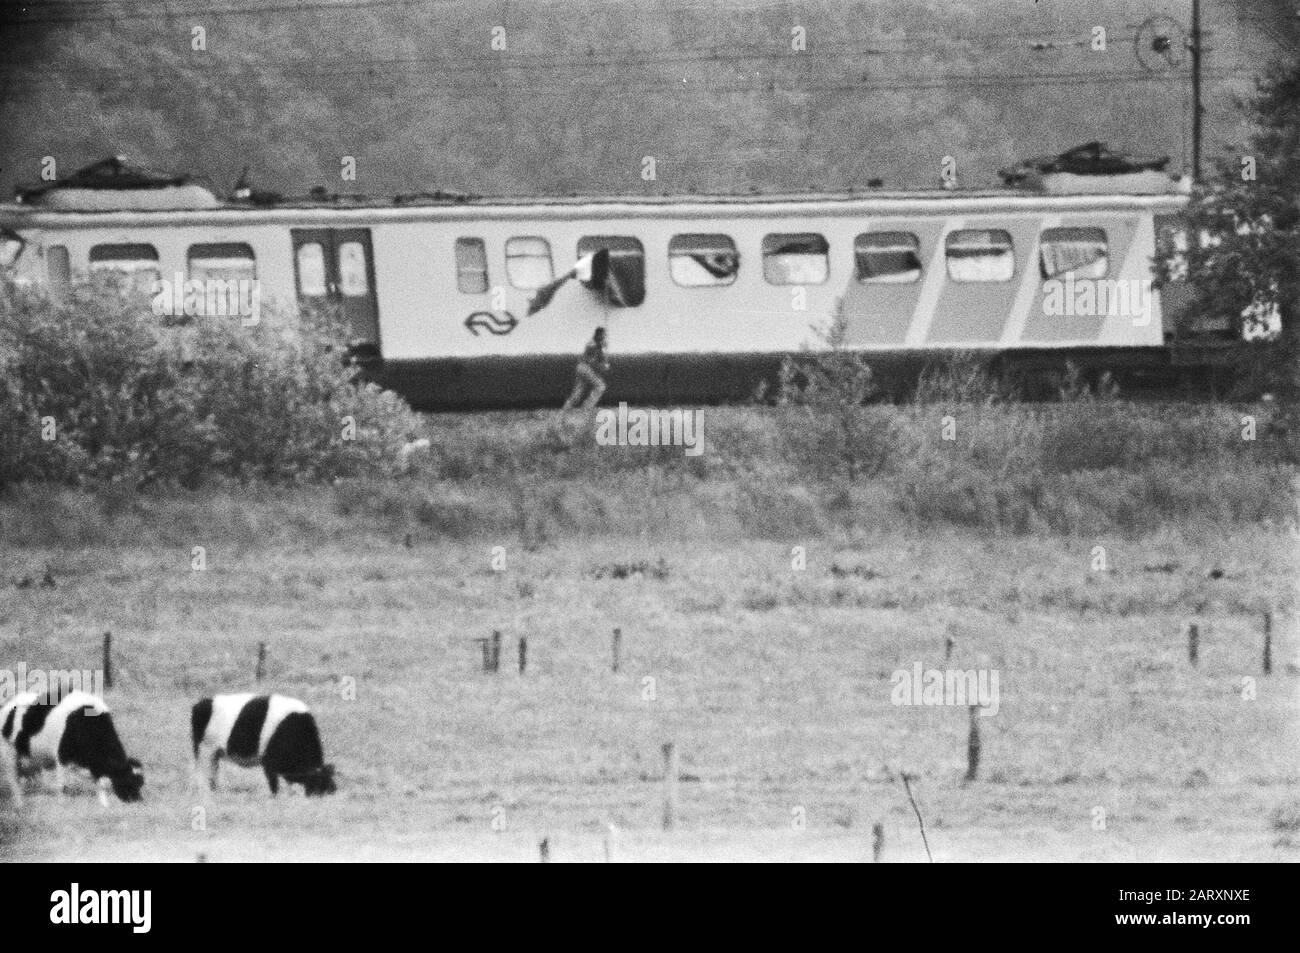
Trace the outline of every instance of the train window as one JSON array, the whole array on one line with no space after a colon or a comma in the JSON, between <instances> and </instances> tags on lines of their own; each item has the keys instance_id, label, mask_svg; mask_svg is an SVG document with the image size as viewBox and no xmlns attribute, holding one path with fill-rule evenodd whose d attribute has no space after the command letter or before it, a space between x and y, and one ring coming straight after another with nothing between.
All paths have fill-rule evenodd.
<instances>
[{"instance_id":1,"label":"train window","mask_svg":"<svg viewBox=\"0 0 1300 953\"><path fill-rule=\"evenodd\" d=\"M53 245L46 250L46 259L47 277L50 288L57 295L61 295L67 291L71 283L71 274L70 255L65 245Z\"/></svg>"},{"instance_id":2,"label":"train window","mask_svg":"<svg viewBox=\"0 0 1300 953\"><path fill-rule=\"evenodd\" d=\"M338 245L338 259L339 291L346 297L365 297L369 290L368 284L366 254L363 244L358 241L345 241Z\"/></svg>"},{"instance_id":3,"label":"train window","mask_svg":"<svg viewBox=\"0 0 1300 953\"><path fill-rule=\"evenodd\" d=\"M256 263L252 247L243 243L192 244L188 251L188 273L190 279L202 281L212 279L225 281L252 280L256 278Z\"/></svg>"},{"instance_id":4,"label":"train window","mask_svg":"<svg viewBox=\"0 0 1300 953\"><path fill-rule=\"evenodd\" d=\"M554 277L549 243L544 238L530 237L515 237L507 240L505 248L507 276L512 286L519 289L532 290L539 288L551 282Z\"/></svg>"},{"instance_id":5,"label":"train window","mask_svg":"<svg viewBox=\"0 0 1300 953\"><path fill-rule=\"evenodd\" d=\"M764 278L768 283L776 285L799 285L824 283L828 277L828 261L829 245L824 236L814 233L792 233L788 234L769 234L764 237L762 245Z\"/></svg>"},{"instance_id":6,"label":"train window","mask_svg":"<svg viewBox=\"0 0 1300 953\"><path fill-rule=\"evenodd\" d=\"M1093 279L1105 277L1108 267L1107 235L1101 227L1067 227L1063 228L1050 228L1043 231L1040 241L1040 270L1043 279L1061 278L1071 274L1077 279Z\"/></svg>"},{"instance_id":7,"label":"train window","mask_svg":"<svg viewBox=\"0 0 1300 953\"><path fill-rule=\"evenodd\" d=\"M946 241L946 255L948 276L956 282L998 282L1010 280L1014 273L1014 249L1010 234L1004 230L994 229L967 229L950 232Z\"/></svg>"},{"instance_id":8,"label":"train window","mask_svg":"<svg viewBox=\"0 0 1300 953\"><path fill-rule=\"evenodd\" d=\"M918 237L910 232L891 232L860 233L855 240L855 259L858 282L867 283L909 283L917 281L921 275L920 244Z\"/></svg>"},{"instance_id":9,"label":"train window","mask_svg":"<svg viewBox=\"0 0 1300 953\"><path fill-rule=\"evenodd\" d=\"M305 242L297 248L297 268L299 284L299 295L306 297L323 297L327 294L325 261L323 247L319 242Z\"/></svg>"},{"instance_id":10,"label":"train window","mask_svg":"<svg viewBox=\"0 0 1300 953\"><path fill-rule=\"evenodd\" d=\"M588 236L580 239L577 246L577 256L581 258L601 249L608 249L610 256L609 270L605 289L608 302L617 307L636 307L642 304L645 298L645 267L644 250L640 241L632 237L616 236Z\"/></svg>"},{"instance_id":11,"label":"train window","mask_svg":"<svg viewBox=\"0 0 1300 953\"><path fill-rule=\"evenodd\" d=\"M91 274L114 274L125 276L132 286L145 290L152 290L154 283L162 278L158 254L154 246L147 244L94 245L89 252Z\"/></svg>"},{"instance_id":12,"label":"train window","mask_svg":"<svg viewBox=\"0 0 1300 953\"><path fill-rule=\"evenodd\" d=\"M455 256L458 290L463 293L480 294L488 291L489 284L486 252L484 240L477 238L458 238L455 244Z\"/></svg>"},{"instance_id":13,"label":"train window","mask_svg":"<svg viewBox=\"0 0 1300 953\"><path fill-rule=\"evenodd\" d=\"M739 267L739 256L734 242L729 236L721 234L680 234L672 237L668 247L670 274L675 283L684 287L727 286L735 281Z\"/></svg>"}]
</instances>

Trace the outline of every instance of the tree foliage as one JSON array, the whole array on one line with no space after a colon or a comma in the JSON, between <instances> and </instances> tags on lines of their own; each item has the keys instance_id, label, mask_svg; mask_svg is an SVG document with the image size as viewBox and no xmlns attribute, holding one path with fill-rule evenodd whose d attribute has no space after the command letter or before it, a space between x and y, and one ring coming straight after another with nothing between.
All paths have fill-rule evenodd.
<instances>
[{"instance_id":1,"label":"tree foliage","mask_svg":"<svg viewBox=\"0 0 1300 953\"><path fill-rule=\"evenodd\" d=\"M122 294L120 287L97 282L76 285L61 301L9 283L0 286L0 485L36 481L74 485L111 483L196 487L215 477L273 482L308 482L392 471L401 447L421 425L398 396L357 380L333 342L341 339L332 325L292 321L264 310L260 324L246 328L238 318L195 318L191 323L166 328L142 297Z\"/></svg>"},{"instance_id":2,"label":"tree foliage","mask_svg":"<svg viewBox=\"0 0 1300 953\"><path fill-rule=\"evenodd\" d=\"M1211 176L1197 185L1183 217L1185 240L1176 245L1171 234L1164 235L1157 251L1157 275L1160 285L1184 279L1192 291L1192 307L1203 314L1229 318L1238 332L1260 327L1272 314L1281 320L1281 341L1268 351L1273 355L1273 385L1281 397L1294 401L1300 394L1300 382L1294 369L1300 353L1300 63L1300 59L1280 67L1258 83L1254 97L1244 105L1254 127L1238 156L1220 160Z\"/></svg>"}]
</instances>

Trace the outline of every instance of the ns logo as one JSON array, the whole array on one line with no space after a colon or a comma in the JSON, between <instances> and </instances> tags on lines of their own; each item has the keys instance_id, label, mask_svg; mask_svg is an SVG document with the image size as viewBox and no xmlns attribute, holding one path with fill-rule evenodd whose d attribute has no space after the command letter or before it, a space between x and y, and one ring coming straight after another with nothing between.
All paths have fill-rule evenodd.
<instances>
[{"instance_id":1,"label":"ns logo","mask_svg":"<svg viewBox=\"0 0 1300 953\"><path fill-rule=\"evenodd\" d=\"M480 336L480 330L484 330L493 335L505 335L511 333L518 324L518 320L508 311L503 311L499 313L488 311L475 311L464 322L464 326L475 336Z\"/></svg>"}]
</instances>

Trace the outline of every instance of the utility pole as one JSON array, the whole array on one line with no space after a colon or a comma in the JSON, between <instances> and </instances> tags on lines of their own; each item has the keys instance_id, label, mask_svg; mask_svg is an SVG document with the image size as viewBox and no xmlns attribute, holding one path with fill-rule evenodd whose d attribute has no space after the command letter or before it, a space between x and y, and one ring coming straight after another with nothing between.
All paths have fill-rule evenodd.
<instances>
[{"instance_id":1,"label":"utility pole","mask_svg":"<svg viewBox=\"0 0 1300 953\"><path fill-rule=\"evenodd\" d=\"M1192 77L1192 110L1193 114L1192 143L1192 162L1193 182L1199 182L1201 175L1202 108L1201 99L1201 56L1202 48L1200 14L1200 0L1192 0L1192 17L1190 46Z\"/></svg>"}]
</instances>

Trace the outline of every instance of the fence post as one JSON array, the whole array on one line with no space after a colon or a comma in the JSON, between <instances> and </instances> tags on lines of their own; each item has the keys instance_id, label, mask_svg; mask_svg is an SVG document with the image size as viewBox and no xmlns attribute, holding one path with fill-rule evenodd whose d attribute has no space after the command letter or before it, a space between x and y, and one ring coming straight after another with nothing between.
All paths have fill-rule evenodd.
<instances>
[{"instance_id":1,"label":"fence post","mask_svg":"<svg viewBox=\"0 0 1300 953\"><path fill-rule=\"evenodd\" d=\"M111 643L112 639L111 632L105 632L103 636L102 655L103 683L105 688L109 689L113 687Z\"/></svg>"},{"instance_id":2,"label":"fence post","mask_svg":"<svg viewBox=\"0 0 1300 953\"><path fill-rule=\"evenodd\" d=\"M615 845L617 834L617 828L611 821L607 826L604 842L604 855L606 864L614 862L615 849Z\"/></svg>"},{"instance_id":3,"label":"fence post","mask_svg":"<svg viewBox=\"0 0 1300 953\"><path fill-rule=\"evenodd\" d=\"M525 673L527 661L527 641L526 637L520 637L518 648L518 668L521 675Z\"/></svg>"},{"instance_id":4,"label":"fence post","mask_svg":"<svg viewBox=\"0 0 1300 953\"><path fill-rule=\"evenodd\" d=\"M968 766L965 780L969 782L977 779L981 750L981 742L979 732L979 721L978 706L970 705L968 710L969 714L969 729L967 753L968 759Z\"/></svg>"},{"instance_id":5,"label":"fence post","mask_svg":"<svg viewBox=\"0 0 1300 953\"><path fill-rule=\"evenodd\" d=\"M539 862L544 863L548 863L550 860L550 849L549 838L543 838L539 843Z\"/></svg>"},{"instance_id":6,"label":"fence post","mask_svg":"<svg viewBox=\"0 0 1300 953\"><path fill-rule=\"evenodd\" d=\"M1263 630L1264 628L1262 663L1262 670L1265 675L1271 674L1272 668L1272 628L1273 618L1271 610L1265 610L1263 614Z\"/></svg>"},{"instance_id":7,"label":"fence post","mask_svg":"<svg viewBox=\"0 0 1300 953\"><path fill-rule=\"evenodd\" d=\"M676 821L678 798L677 792L679 773L678 753L674 742L669 741L661 745L664 759L664 795L663 830L673 830Z\"/></svg>"},{"instance_id":8,"label":"fence post","mask_svg":"<svg viewBox=\"0 0 1300 953\"><path fill-rule=\"evenodd\" d=\"M614 627L612 637L612 673L618 673L620 669L621 659L621 628Z\"/></svg>"},{"instance_id":9,"label":"fence post","mask_svg":"<svg viewBox=\"0 0 1300 953\"><path fill-rule=\"evenodd\" d=\"M490 669L493 673L499 671L501 640L501 634L499 630L494 630L491 639L491 652Z\"/></svg>"},{"instance_id":10,"label":"fence post","mask_svg":"<svg viewBox=\"0 0 1300 953\"><path fill-rule=\"evenodd\" d=\"M264 674L266 655L266 641L259 642L255 671L255 681L259 682L263 680Z\"/></svg>"},{"instance_id":11,"label":"fence post","mask_svg":"<svg viewBox=\"0 0 1300 953\"><path fill-rule=\"evenodd\" d=\"M882 822L876 822L873 826L872 859L874 863L879 863L883 852L884 842L884 827Z\"/></svg>"},{"instance_id":12,"label":"fence post","mask_svg":"<svg viewBox=\"0 0 1300 953\"><path fill-rule=\"evenodd\" d=\"M1198 663L1199 645L1199 628L1197 622L1189 622L1187 626L1188 658L1191 665L1195 667Z\"/></svg>"}]
</instances>

